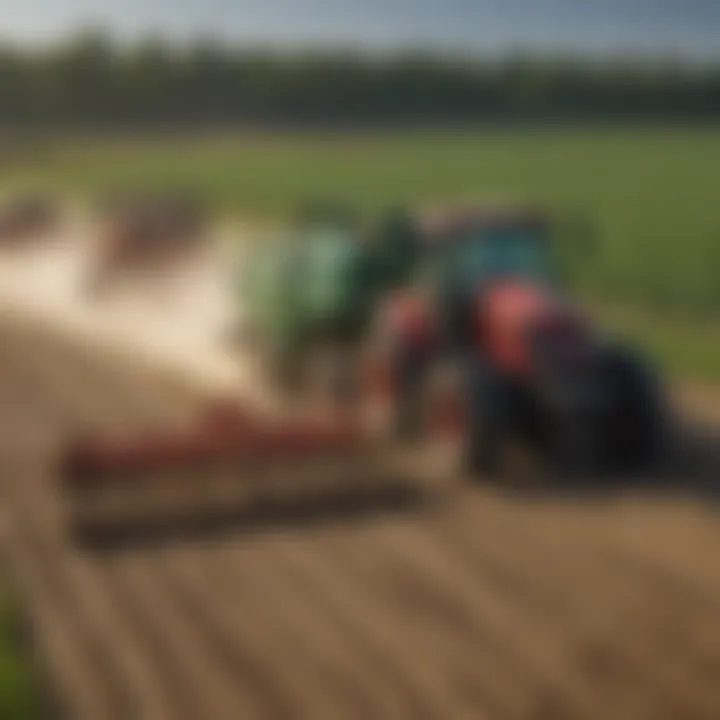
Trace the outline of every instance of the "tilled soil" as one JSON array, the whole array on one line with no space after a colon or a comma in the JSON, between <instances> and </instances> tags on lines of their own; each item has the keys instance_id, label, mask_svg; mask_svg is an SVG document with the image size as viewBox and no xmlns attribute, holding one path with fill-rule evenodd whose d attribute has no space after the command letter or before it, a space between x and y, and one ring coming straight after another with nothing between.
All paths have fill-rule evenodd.
<instances>
[{"instance_id":1,"label":"tilled soil","mask_svg":"<svg viewBox=\"0 0 720 720\"><path fill-rule=\"evenodd\" d=\"M603 495L509 495L494 487L449 486L443 500L421 512L382 514L356 521L227 533L219 537L100 553L74 548L65 534L62 500L55 485L53 459L60 443L76 431L112 432L184 425L202 405L200 394L170 380L79 347L10 317L0 320L0 473L2 548L36 629L39 649L60 709L72 720L218 720L248 718L486 718L494 720L671 720L720 719L720 531L709 487L720 466L712 437L705 441L704 460L659 490L646 481L642 489Z\"/></svg>"}]
</instances>

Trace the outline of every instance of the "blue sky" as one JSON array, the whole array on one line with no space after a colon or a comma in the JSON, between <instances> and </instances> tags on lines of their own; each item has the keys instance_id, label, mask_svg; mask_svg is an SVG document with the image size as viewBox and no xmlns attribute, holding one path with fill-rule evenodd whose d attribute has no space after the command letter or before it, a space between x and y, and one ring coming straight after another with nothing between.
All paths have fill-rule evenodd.
<instances>
[{"instance_id":1,"label":"blue sky","mask_svg":"<svg viewBox=\"0 0 720 720\"><path fill-rule=\"evenodd\" d=\"M541 50L603 52L619 50L656 53L671 52L694 55L720 55L720 0L0 0L0 33L5 38L42 41L64 35L81 25L100 25L125 38L152 30L179 39L200 32L257 43L292 44L323 43L386 47L401 45L429 45L441 48L492 52L518 48Z\"/></svg>"}]
</instances>

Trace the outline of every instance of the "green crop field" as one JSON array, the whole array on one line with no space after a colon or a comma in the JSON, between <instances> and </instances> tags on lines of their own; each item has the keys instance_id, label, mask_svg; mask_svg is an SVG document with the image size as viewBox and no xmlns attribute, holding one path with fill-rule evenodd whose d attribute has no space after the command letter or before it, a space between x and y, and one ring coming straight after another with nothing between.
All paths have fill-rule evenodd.
<instances>
[{"instance_id":1,"label":"green crop field","mask_svg":"<svg viewBox=\"0 0 720 720\"><path fill-rule=\"evenodd\" d=\"M595 223L602 239L595 250L574 253L570 265L571 282L585 295L614 309L610 315L616 324L640 334L668 364L696 375L720 376L720 129L667 129L650 127L618 130L546 130L426 131L355 135L349 134L228 135L186 139L163 137L47 140L28 165L18 165L8 179L41 180L69 192L100 193L119 188L189 188L198 192L220 210L255 217L282 216L305 199L320 196L347 198L370 210L390 202L420 203L441 200L498 198L536 202L560 213L581 212ZM627 316L616 308L631 308Z\"/></svg>"}]
</instances>

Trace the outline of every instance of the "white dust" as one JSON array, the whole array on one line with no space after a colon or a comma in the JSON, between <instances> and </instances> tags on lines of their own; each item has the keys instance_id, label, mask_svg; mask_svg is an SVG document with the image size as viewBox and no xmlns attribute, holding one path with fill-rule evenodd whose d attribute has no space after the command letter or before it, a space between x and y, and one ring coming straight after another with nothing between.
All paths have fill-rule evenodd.
<instances>
[{"instance_id":1,"label":"white dust","mask_svg":"<svg viewBox=\"0 0 720 720\"><path fill-rule=\"evenodd\" d=\"M237 388L246 382L247 366L230 348L226 340L240 309L233 288L233 271L238 265L242 230L231 227L219 231L204 258L179 272L164 278L157 277L121 286L101 300L92 300L85 289L92 269L95 236L92 224L81 219L68 223L60 237L36 239L25 249L0 251L0 313L14 313L47 323L84 341L129 351L139 359L181 373L191 380L218 388Z\"/></svg>"}]
</instances>

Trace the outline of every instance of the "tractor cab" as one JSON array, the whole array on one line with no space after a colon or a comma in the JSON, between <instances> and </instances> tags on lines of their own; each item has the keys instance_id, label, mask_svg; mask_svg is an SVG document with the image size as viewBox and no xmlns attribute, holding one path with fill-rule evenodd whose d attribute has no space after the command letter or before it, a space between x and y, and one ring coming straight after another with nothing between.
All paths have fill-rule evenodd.
<instances>
[{"instance_id":1,"label":"tractor cab","mask_svg":"<svg viewBox=\"0 0 720 720\"><path fill-rule=\"evenodd\" d=\"M436 310L440 323L452 345L464 345L471 342L477 331L478 299L489 296L491 291L501 285L513 285L533 288L539 291L551 290L558 285L558 276L551 250L550 227L545 217L536 211L523 208L491 208L481 207L468 210L453 210L431 215L418 225L423 248L412 285L425 297L428 305Z\"/></svg>"},{"instance_id":2,"label":"tractor cab","mask_svg":"<svg viewBox=\"0 0 720 720\"><path fill-rule=\"evenodd\" d=\"M549 223L542 215L532 210L515 208L505 209L479 208L472 210L447 212L433 217L422 225L423 258L418 267L419 279L448 292L476 294L478 288L509 280L543 286L554 286L558 279L552 256Z\"/></svg>"}]
</instances>

